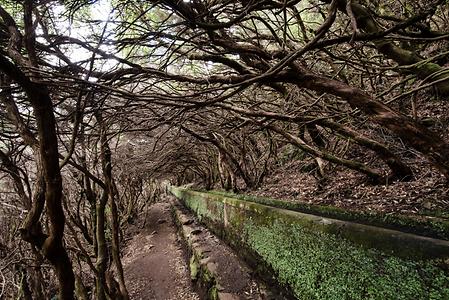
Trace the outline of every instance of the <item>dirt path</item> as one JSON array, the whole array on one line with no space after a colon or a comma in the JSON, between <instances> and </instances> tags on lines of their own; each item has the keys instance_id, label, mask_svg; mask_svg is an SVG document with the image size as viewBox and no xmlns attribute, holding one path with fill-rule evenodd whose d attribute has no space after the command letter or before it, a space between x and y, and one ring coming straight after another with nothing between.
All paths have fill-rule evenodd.
<instances>
[{"instance_id":1,"label":"dirt path","mask_svg":"<svg viewBox=\"0 0 449 300\"><path fill-rule=\"evenodd\" d=\"M177 240L176 231L168 203L158 203L150 207L147 216L146 227L137 235L132 239L126 248L123 260L125 271L125 276L131 299L179 300L177 299L194 300L199 299L198 295L193 291L191 284L189 271L184 258L182 249Z\"/></svg>"}]
</instances>

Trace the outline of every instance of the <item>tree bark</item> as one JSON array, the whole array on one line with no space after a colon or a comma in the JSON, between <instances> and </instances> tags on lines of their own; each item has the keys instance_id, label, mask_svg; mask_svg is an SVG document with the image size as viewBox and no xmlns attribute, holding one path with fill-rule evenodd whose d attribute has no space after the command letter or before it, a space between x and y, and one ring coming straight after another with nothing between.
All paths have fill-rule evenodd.
<instances>
[{"instance_id":1,"label":"tree bark","mask_svg":"<svg viewBox=\"0 0 449 300\"><path fill-rule=\"evenodd\" d=\"M377 49L381 53L386 57L393 60L401 66L409 66L408 71L415 74L418 78L433 81L442 80L435 84L435 86L441 95L449 95L449 75L445 72L441 72L444 68L435 63L425 61L413 52L402 48L398 46L389 39L385 38L382 38L373 42ZM358 27L367 33L378 33L383 31L378 25L368 9L364 6L356 2L351 2L351 8L357 23ZM424 16L430 15L437 8L432 4L421 14ZM347 0L339 0L339 7L342 12L346 13ZM326 3L330 3L330 0L325 0Z\"/></svg>"},{"instance_id":2,"label":"tree bark","mask_svg":"<svg viewBox=\"0 0 449 300\"><path fill-rule=\"evenodd\" d=\"M110 223L112 234L112 257L117 270L118 276L119 291L122 300L128 300L129 298L128 292L125 284L123 267L122 265L120 256L119 225L117 207L115 201L116 189L115 191L112 173L112 157L107 137L107 130L101 112L97 111L95 115L100 128L100 156L102 163L102 168L104 179L106 184L106 188L105 192L111 209L110 219ZM104 206L103 208L103 216L104 214Z\"/></svg>"},{"instance_id":3,"label":"tree bark","mask_svg":"<svg viewBox=\"0 0 449 300\"><path fill-rule=\"evenodd\" d=\"M317 123L323 126L331 129L347 137L354 139L358 144L367 148L373 151L387 164L390 169L392 173L390 179L409 180L413 178L413 173L410 167L405 164L400 158L391 151L384 145L363 135L356 131L352 129L332 121L325 119L317 121Z\"/></svg>"},{"instance_id":4,"label":"tree bark","mask_svg":"<svg viewBox=\"0 0 449 300\"><path fill-rule=\"evenodd\" d=\"M394 133L405 142L421 153L449 180L449 145L441 138L436 134L408 117L392 109L381 102L376 100L370 95L355 87L350 86L342 82L318 75L312 73L295 64L290 72L289 80L305 88L320 92L325 92L340 97L346 101L351 107L359 109L368 116L376 123L388 129Z\"/></svg>"},{"instance_id":5,"label":"tree bark","mask_svg":"<svg viewBox=\"0 0 449 300\"><path fill-rule=\"evenodd\" d=\"M107 201L107 195L105 191L101 198L97 201L96 208L96 243L97 247L96 260L96 267L98 273L96 279L96 299L101 300L106 300L106 272L107 268L108 254L105 233L105 209Z\"/></svg>"},{"instance_id":6,"label":"tree bark","mask_svg":"<svg viewBox=\"0 0 449 300\"><path fill-rule=\"evenodd\" d=\"M254 111L226 104L219 104L218 106L238 113L246 116L255 117L261 117L269 119L297 123L316 124L333 130L343 135L352 139L360 145L365 147L375 152L390 168L392 172L390 179L400 179L402 180L411 179L413 175L411 168L408 166L396 155L383 144L372 139L348 127L330 120L320 118L299 116L299 117L264 111ZM299 138L304 140L305 130L304 130L306 126L301 126L299 134ZM318 142L321 148L325 146L324 140Z\"/></svg>"},{"instance_id":7,"label":"tree bark","mask_svg":"<svg viewBox=\"0 0 449 300\"><path fill-rule=\"evenodd\" d=\"M59 296L61 300L69 300L74 299L74 276L71 262L63 243L65 221L65 217L62 205L62 179L59 167L59 157L55 118L53 112L53 105L47 87L39 83L33 82L17 67L2 55L0 55L0 69L9 77L20 85L27 95L33 109L37 125L39 158L38 163L42 171L44 191L43 192L49 224L49 235L39 241L31 240L37 247L41 249L45 257L50 261L54 268L59 284ZM42 198L40 198L37 217L39 219L42 208Z\"/></svg>"},{"instance_id":8,"label":"tree bark","mask_svg":"<svg viewBox=\"0 0 449 300\"><path fill-rule=\"evenodd\" d=\"M369 167L362 163L341 158L335 156L329 153L322 151L316 149L310 146L298 137L291 134L274 125L265 125L266 128L275 132L281 135L286 138L288 142L296 146L306 152L312 155L323 159L346 167L357 171L362 173L368 176L372 180L377 183L385 181L383 176L377 171Z\"/></svg>"}]
</instances>

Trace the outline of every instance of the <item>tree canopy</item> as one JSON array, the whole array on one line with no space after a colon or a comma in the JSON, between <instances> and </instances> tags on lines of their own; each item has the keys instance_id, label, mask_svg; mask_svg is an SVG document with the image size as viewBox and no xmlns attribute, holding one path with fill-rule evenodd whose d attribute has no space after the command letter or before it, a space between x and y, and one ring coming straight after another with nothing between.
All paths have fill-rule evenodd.
<instances>
[{"instance_id":1,"label":"tree canopy","mask_svg":"<svg viewBox=\"0 0 449 300\"><path fill-rule=\"evenodd\" d=\"M306 159L319 178L332 177L336 169L349 170L363 176L369 184L386 185L396 181L423 181L430 168L432 177L449 180L449 155L447 109L449 91L448 50L449 7L446 0L421 1L307 0L278 1L272 0L229 1L210 0L160 1L85 0L69 1L6 1L0 1L0 175L0 258L5 262L0 268L8 282L0 290L0 295L20 296L27 299L52 297L58 289L59 299L85 298L93 288L97 299L129 299L120 258L124 230L160 192L162 181L178 185L192 183L207 189L218 187L233 191L258 189L274 168L282 167L282 159ZM49 291L44 289L44 283L53 282L58 281Z\"/></svg>"}]
</instances>

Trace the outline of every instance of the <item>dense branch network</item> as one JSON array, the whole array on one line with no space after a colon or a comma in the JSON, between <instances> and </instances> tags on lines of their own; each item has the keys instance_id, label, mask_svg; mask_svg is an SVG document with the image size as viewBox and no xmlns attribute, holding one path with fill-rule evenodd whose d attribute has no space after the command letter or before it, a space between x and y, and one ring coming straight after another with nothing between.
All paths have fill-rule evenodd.
<instances>
[{"instance_id":1,"label":"dense branch network","mask_svg":"<svg viewBox=\"0 0 449 300\"><path fill-rule=\"evenodd\" d=\"M449 180L449 146L445 134L448 125L419 109L419 103L435 101L445 103L449 90L447 50L449 11L444 1L407 1L405 8L401 2L328 0L258 1L74 1L63 4L57 1L4 1L0 7L0 172L15 196L8 201L1 195L0 206L19 229L28 249L18 242L22 257L31 254L36 263L31 272L34 279L47 276L42 266L45 259L52 263L58 283L60 299L73 299L75 287L79 298L87 295L86 282L94 282L96 299L128 299L120 258L123 229L137 217L144 206L158 197L162 180L178 184L194 183L207 189L217 187L233 191L258 189L273 169L280 166L290 146L320 181L332 175L336 168L362 174L374 185L419 178L419 170L413 167L415 160L425 161L440 175ZM29 285L26 279L19 288L33 297L49 297L42 284ZM91 281L81 276L84 269L91 270ZM23 275L30 265L17 263ZM355 151L365 151L371 155L354 157ZM1 236L0 249L7 244Z\"/></svg>"}]
</instances>

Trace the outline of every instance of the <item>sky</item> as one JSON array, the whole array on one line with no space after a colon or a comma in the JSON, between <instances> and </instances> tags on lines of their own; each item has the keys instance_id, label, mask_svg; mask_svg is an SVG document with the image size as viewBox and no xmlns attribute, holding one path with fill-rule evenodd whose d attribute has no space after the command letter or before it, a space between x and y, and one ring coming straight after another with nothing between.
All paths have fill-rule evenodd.
<instances>
[{"instance_id":1,"label":"sky","mask_svg":"<svg viewBox=\"0 0 449 300\"><path fill-rule=\"evenodd\" d=\"M101 34L102 31L105 25L107 25L107 32L113 32L113 28L115 25L111 23L107 23L109 17L113 12L110 0L99 0L88 7L91 14L91 19L99 22L95 24L81 23L75 19L71 24L64 15L65 9L63 5L54 6L53 10L57 20L56 25L59 30L59 33L84 41L91 41L90 37L93 31L97 34ZM81 47L73 47L70 49L62 49L72 62L78 62L90 59L92 55L91 51L86 50ZM112 60L107 62L102 65L96 65L95 68L98 71L105 71L118 63ZM111 46L101 45L100 49L110 53L114 50ZM58 59L56 57L53 63L57 63ZM91 44L91 46L96 47L96 44ZM87 64L83 67L87 67Z\"/></svg>"}]
</instances>

